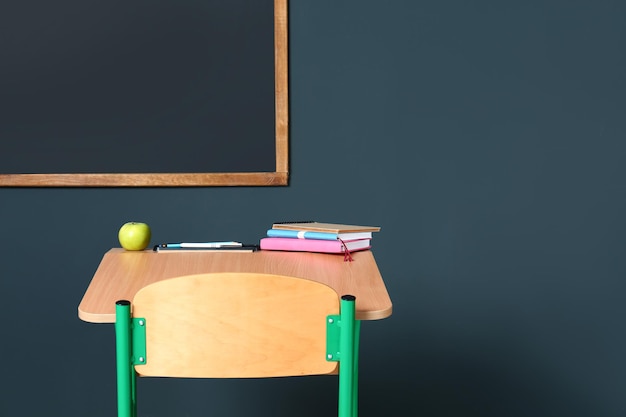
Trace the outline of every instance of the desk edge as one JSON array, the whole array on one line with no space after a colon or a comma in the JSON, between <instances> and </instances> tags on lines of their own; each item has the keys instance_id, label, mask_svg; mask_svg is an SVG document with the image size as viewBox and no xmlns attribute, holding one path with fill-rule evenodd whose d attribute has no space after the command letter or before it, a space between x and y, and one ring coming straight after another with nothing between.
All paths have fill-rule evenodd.
<instances>
[{"instance_id":1,"label":"desk edge","mask_svg":"<svg viewBox=\"0 0 626 417\"><path fill-rule=\"evenodd\" d=\"M87 313L81 310L79 305L78 310L78 316L82 321L90 323L115 323L115 314L93 314ZM366 313L356 311L356 319L366 321L379 320L387 318L392 315L392 305L387 309L383 310L366 312Z\"/></svg>"}]
</instances>

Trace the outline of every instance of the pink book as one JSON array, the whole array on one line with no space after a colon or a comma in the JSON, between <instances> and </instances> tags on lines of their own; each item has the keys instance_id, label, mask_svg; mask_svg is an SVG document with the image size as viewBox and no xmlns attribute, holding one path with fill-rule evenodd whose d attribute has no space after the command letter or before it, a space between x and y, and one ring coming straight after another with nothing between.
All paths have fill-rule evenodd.
<instances>
[{"instance_id":1,"label":"pink book","mask_svg":"<svg viewBox=\"0 0 626 417\"><path fill-rule=\"evenodd\" d=\"M370 249L371 247L371 239L365 239L345 241L335 240L299 239L270 237L260 239L260 250L298 251L329 253L345 253L344 243L349 252Z\"/></svg>"}]
</instances>

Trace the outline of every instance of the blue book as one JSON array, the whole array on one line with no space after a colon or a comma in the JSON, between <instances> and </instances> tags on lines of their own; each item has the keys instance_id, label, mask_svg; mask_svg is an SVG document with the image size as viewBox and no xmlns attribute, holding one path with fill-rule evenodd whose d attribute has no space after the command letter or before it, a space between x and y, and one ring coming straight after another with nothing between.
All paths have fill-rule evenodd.
<instances>
[{"instance_id":1,"label":"blue book","mask_svg":"<svg viewBox=\"0 0 626 417\"><path fill-rule=\"evenodd\" d=\"M337 239L346 240L371 239L373 233L369 232L341 233L332 233L311 231L276 229L270 229L266 232L268 237L292 238L299 239L331 240L339 240Z\"/></svg>"}]
</instances>

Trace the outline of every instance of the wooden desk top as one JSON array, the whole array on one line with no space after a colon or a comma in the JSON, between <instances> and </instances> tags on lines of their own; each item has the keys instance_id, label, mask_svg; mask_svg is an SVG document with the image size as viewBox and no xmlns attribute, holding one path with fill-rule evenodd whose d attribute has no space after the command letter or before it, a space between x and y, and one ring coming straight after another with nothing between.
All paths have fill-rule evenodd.
<instances>
[{"instance_id":1,"label":"wooden desk top","mask_svg":"<svg viewBox=\"0 0 626 417\"><path fill-rule=\"evenodd\" d=\"M136 292L145 286L161 280L185 275L220 272L250 272L283 275L313 280L328 285L340 295L350 294L356 297L356 318L360 320L373 320L386 318L392 314L392 303L371 251L352 252L354 262L344 262L343 256L339 255L296 252L260 251L248 253L236 252L229 253L189 252L173 253L146 251L133 252L118 248L113 248L105 254L78 308L78 317L84 321L98 323L115 323L115 303L119 300L132 300Z\"/></svg>"}]
</instances>

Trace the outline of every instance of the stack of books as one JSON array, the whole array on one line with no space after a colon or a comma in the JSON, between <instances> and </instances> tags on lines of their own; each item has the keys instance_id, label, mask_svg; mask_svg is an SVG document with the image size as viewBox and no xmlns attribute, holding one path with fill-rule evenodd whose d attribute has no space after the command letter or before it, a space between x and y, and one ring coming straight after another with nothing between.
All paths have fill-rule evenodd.
<instances>
[{"instance_id":1,"label":"stack of books","mask_svg":"<svg viewBox=\"0 0 626 417\"><path fill-rule=\"evenodd\" d=\"M354 251L371 249L372 233L380 231L380 227L316 222L282 222L273 224L272 228L267 231L267 237L260 239L260 250L298 251L347 254Z\"/></svg>"}]
</instances>

